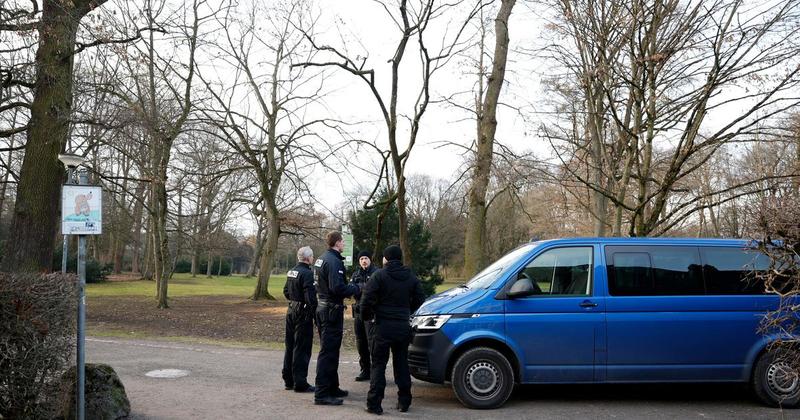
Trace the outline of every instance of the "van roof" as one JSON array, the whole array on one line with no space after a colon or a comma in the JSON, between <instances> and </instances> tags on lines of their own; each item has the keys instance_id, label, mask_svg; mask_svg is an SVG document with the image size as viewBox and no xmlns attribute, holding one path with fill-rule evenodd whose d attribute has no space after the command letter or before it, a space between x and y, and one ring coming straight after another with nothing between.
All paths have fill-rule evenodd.
<instances>
[{"instance_id":1,"label":"van roof","mask_svg":"<svg viewBox=\"0 0 800 420\"><path fill-rule=\"evenodd\" d=\"M562 244L580 244L593 243L623 245L696 245L719 246L735 246L744 247L754 242L750 239L726 239L704 238L662 238L628 237L624 238L620 237L575 237L531 241L543 244L551 244L555 243Z\"/></svg>"}]
</instances>

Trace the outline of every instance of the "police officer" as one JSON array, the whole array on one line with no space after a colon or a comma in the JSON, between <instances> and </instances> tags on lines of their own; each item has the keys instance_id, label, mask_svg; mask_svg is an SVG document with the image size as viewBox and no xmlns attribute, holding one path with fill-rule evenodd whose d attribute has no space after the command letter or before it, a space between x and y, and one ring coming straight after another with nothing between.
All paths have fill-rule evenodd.
<instances>
[{"instance_id":1,"label":"police officer","mask_svg":"<svg viewBox=\"0 0 800 420\"><path fill-rule=\"evenodd\" d=\"M313 340L313 323L317 302L313 273L310 268L310 264L314 261L313 250L306 245L297 251L297 258L298 264L287 273L287 280L283 291L286 298L289 302L286 319L285 346L285 353L282 374L286 390L293 390L297 392L313 392L315 388L307 382L307 375Z\"/></svg>"},{"instance_id":2,"label":"police officer","mask_svg":"<svg viewBox=\"0 0 800 420\"><path fill-rule=\"evenodd\" d=\"M372 362L370 388L367 397L367 412L380 415L384 412L381 406L386 384L385 371L391 349L395 382L398 387L398 400L397 409L403 412L407 412L411 402L411 380L407 357L411 338L410 315L421 306L425 298L420 282L416 276L409 268L402 265L402 252L400 246L392 245L384 249L383 256L384 267L373 274L365 287L361 300L361 314L363 319L374 320L370 341Z\"/></svg>"},{"instance_id":3,"label":"police officer","mask_svg":"<svg viewBox=\"0 0 800 420\"><path fill-rule=\"evenodd\" d=\"M314 403L321 405L341 405L343 401L341 397L347 396L348 392L340 388L338 374L339 354L342 341L343 328L344 298L360 293L359 287L345 282L345 267L341 253L344 248L342 233L334 231L327 234L326 241L329 248L314 264L314 276L318 294L318 305L316 313L317 321L320 331L320 339L321 343L317 363Z\"/></svg>"},{"instance_id":4,"label":"police officer","mask_svg":"<svg viewBox=\"0 0 800 420\"><path fill-rule=\"evenodd\" d=\"M352 307L354 322L354 330L359 358L360 372L354 381L367 381L370 377L370 353L368 341L369 334L368 329L371 325L371 322L365 322L362 318L360 312L359 295L356 295L356 302ZM361 251L358 255L358 267L354 272L351 279L351 283L356 285L363 289L369 278L376 270L375 266L371 263L371 255L369 251Z\"/></svg>"}]
</instances>

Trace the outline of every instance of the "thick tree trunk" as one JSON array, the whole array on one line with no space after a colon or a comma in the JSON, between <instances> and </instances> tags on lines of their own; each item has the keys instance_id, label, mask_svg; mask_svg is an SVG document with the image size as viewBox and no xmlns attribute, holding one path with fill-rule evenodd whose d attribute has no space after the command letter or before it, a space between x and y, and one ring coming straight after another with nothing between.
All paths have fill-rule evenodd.
<instances>
[{"instance_id":1,"label":"thick tree trunk","mask_svg":"<svg viewBox=\"0 0 800 420\"><path fill-rule=\"evenodd\" d=\"M277 207L271 204L267 204L267 229L264 241L264 249L261 258L258 280L252 299L257 300L261 299L274 300L275 298L268 292L268 284L273 266L275 256L278 246L278 241L280 234L280 220L279 222Z\"/></svg>"},{"instance_id":2,"label":"thick tree trunk","mask_svg":"<svg viewBox=\"0 0 800 420\"><path fill-rule=\"evenodd\" d=\"M254 255L245 277L252 277L256 275L259 264L262 257L264 245L263 234L259 231L256 238L256 246L254 250Z\"/></svg>"},{"instance_id":3,"label":"thick tree trunk","mask_svg":"<svg viewBox=\"0 0 800 420\"><path fill-rule=\"evenodd\" d=\"M77 29L86 5L81 2L66 2L49 0L43 2L38 47L35 60L36 78L27 133L26 150L20 173L12 225L8 240L13 246L6 247L2 268L7 271L47 271L51 269L54 241L59 221L59 207L60 186L64 179L64 169L57 156L64 149L68 136L73 97L73 54Z\"/></svg>"},{"instance_id":4,"label":"thick tree trunk","mask_svg":"<svg viewBox=\"0 0 800 420\"><path fill-rule=\"evenodd\" d=\"M210 278L212 277L213 259L213 255L210 250L207 253L207 262L206 273L206 277Z\"/></svg>"},{"instance_id":5,"label":"thick tree trunk","mask_svg":"<svg viewBox=\"0 0 800 420\"><path fill-rule=\"evenodd\" d=\"M467 225L465 231L465 246L464 275L470 277L482 269L486 263L486 250L485 246L486 234L486 216L487 210L486 195L491 173L493 150L497 125L497 107L501 90L503 86L508 53L509 39L508 23L516 0L503 0L495 21L495 32L496 40L491 73L488 78L485 96L478 112L477 125L478 137L476 143L477 148L471 186L468 195L468 212Z\"/></svg>"},{"instance_id":6,"label":"thick tree trunk","mask_svg":"<svg viewBox=\"0 0 800 420\"><path fill-rule=\"evenodd\" d=\"M145 238L143 256L144 259L142 271L142 279L153 280L153 272L152 268L153 260L152 217L148 212L147 219L147 226L144 237Z\"/></svg>"}]
</instances>

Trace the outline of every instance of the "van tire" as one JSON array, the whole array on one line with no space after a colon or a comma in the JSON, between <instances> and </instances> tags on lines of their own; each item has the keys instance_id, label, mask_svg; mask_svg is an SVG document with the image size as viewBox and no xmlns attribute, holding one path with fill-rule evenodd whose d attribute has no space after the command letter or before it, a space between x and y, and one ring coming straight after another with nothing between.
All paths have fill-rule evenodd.
<instances>
[{"instance_id":1,"label":"van tire","mask_svg":"<svg viewBox=\"0 0 800 420\"><path fill-rule=\"evenodd\" d=\"M500 351L487 347L479 347L469 350L460 355L453 366L451 377L451 382L456 396L461 403L468 408L481 409L490 409L497 408L503 405L511 395L515 383L513 370L509 361Z\"/></svg>"},{"instance_id":2,"label":"van tire","mask_svg":"<svg viewBox=\"0 0 800 420\"><path fill-rule=\"evenodd\" d=\"M774 351L767 351L763 353L756 363L751 382L753 390L758 399L768 406L786 408L797 408L800 401L800 378L796 369L787 373L787 369L792 369L791 364L796 366L798 353L788 349L779 354Z\"/></svg>"}]
</instances>

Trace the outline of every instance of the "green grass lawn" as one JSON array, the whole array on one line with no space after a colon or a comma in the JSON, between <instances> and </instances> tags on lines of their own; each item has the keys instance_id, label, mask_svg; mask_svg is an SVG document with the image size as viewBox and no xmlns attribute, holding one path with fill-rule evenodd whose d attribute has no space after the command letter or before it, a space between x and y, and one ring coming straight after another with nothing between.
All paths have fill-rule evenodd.
<instances>
[{"instance_id":1,"label":"green grass lawn","mask_svg":"<svg viewBox=\"0 0 800 420\"><path fill-rule=\"evenodd\" d=\"M208 278L204 275L199 275L193 279L190 274L175 274L169 283L168 292L169 297L192 296L237 296L246 298L252 295L257 281L256 277L248 278L240 276L225 276ZM90 297L115 296L155 296L155 281L139 280L137 281L120 281L91 284L87 285L86 294ZM278 299L283 299L283 286L286 279L285 275L272 275L269 282L269 292ZM463 279L452 279L438 286L436 291L440 292L451 288L463 283Z\"/></svg>"},{"instance_id":2,"label":"green grass lawn","mask_svg":"<svg viewBox=\"0 0 800 420\"><path fill-rule=\"evenodd\" d=\"M240 276L225 276L208 278L204 275L199 275L193 279L190 274L175 274L169 283L168 292L169 297L192 296L238 296L246 298L252 295L257 281L255 277L247 278ZM87 285L86 293L89 297L112 296L155 296L155 281L139 280L140 281L109 282ZM286 279L285 275L272 275L268 287L270 294L279 299L283 299L283 287Z\"/></svg>"},{"instance_id":3,"label":"green grass lawn","mask_svg":"<svg viewBox=\"0 0 800 420\"><path fill-rule=\"evenodd\" d=\"M445 282L441 284L436 286L436 292L439 293L457 286L464 283L464 279L460 278L450 278L445 281Z\"/></svg>"}]
</instances>

